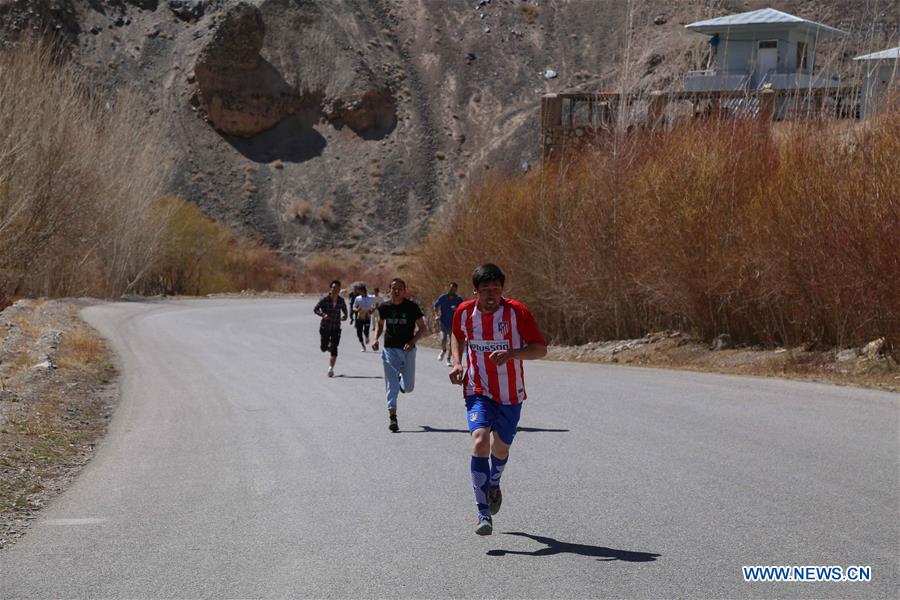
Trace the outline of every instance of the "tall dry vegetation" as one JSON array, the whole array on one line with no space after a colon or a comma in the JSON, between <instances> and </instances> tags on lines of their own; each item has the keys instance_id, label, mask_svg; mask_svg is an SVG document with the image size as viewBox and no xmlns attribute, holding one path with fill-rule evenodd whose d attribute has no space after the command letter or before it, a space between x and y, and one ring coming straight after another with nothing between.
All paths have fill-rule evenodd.
<instances>
[{"instance_id":1,"label":"tall dry vegetation","mask_svg":"<svg viewBox=\"0 0 900 600\"><path fill-rule=\"evenodd\" d=\"M108 296L130 290L142 282L153 262L165 224L165 216L151 208L151 201L159 196L167 177L161 128L150 119L137 97L126 92L110 95L97 92L81 74L56 59L53 48L38 42L28 42L0 53L0 255L0 305L19 295L95 294Z\"/></svg>"},{"instance_id":2,"label":"tall dry vegetation","mask_svg":"<svg viewBox=\"0 0 900 600\"><path fill-rule=\"evenodd\" d=\"M176 198L162 197L169 174L164 128L150 116L138 97L129 93L107 94L95 89L79 71L57 58L53 47L34 41L0 52L0 309L18 296L92 295L106 297L128 293L175 293L194 294L251 289L293 289L297 275L272 252L258 243L237 238L228 228L205 217L196 207Z\"/></svg>"},{"instance_id":3,"label":"tall dry vegetation","mask_svg":"<svg viewBox=\"0 0 900 600\"><path fill-rule=\"evenodd\" d=\"M526 177L496 178L475 186L419 250L419 276L435 294L451 279L464 278L478 262L493 261L508 269L512 294L531 304L548 334L558 342L579 343L594 339L633 337L661 328L687 329L707 339L726 332L738 341L770 344L836 346L862 343L883 335L896 346L900 339L900 113L892 112L875 121L850 127L810 123L780 124L775 131L766 125L742 122L690 122L666 132L620 135L590 154Z\"/></svg>"},{"instance_id":4,"label":"tall dry vegetation","mask_svg":"<svg viewBox=\"0 0 900 600\"><path fill-rule=\"evenodd\" d=\"M396 275L396 271L390 269L386 266L368 263L361 257L349 257L330 253L311 256L304 262L301 289L306 292L323 293L327 291L331 281L336 279L340 281L345 288L355 281L362 281L367 284L369 294L376 287L386 292L391 278Z\"/></svg>"},{"instance_id":5,"label":"tall dry vegetation","mask_svg":"<svg viewBox=\"0 0 900 600\"><path fill-rule=\"evenodd\" d=\"M211 293L250 290L294 291L299 284L297 270L277 259L277 255L268 248L254 241L237 237L230 228L207 217L199 208L176 197L165 197L154 203L154 209L167 217L167 226L163 233L160 255L152 273L159 291L164 293L199 295Z\"/></svg>"}]
</instances>

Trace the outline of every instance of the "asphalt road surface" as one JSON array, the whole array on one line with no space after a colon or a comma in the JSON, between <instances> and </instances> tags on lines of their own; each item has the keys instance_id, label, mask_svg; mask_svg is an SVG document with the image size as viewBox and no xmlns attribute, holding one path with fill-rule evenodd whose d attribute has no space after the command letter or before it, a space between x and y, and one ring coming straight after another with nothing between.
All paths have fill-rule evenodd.
<instances>
[{"instance_id":1,"label":"asphalt road surface","mask_svg":"<svg viewBox=\"0 0 900 600\"><path fill-rule=\"evenodd\" d=\"M361 351L349 326L345 328L334 379L326 378L327 358L320 352L312 299L238 299L109 304L88 308L84 316L112 341L123 366L122 402L95 457L68 491L51 504L22 540L0 553L0 597L207 598L248 597L862 597L897 597L900 544L900 395L851 388L777 380L543 361L526 364L527 403L503 482L504 503L491 537L476 537L469 469L470 446L460 388L451 386L434 349L419 347L416 391L400 397L398 435L388 432L380 355ZM744 583L743 565L871 566L871 583Z\"/></svg>"}]
</instances>

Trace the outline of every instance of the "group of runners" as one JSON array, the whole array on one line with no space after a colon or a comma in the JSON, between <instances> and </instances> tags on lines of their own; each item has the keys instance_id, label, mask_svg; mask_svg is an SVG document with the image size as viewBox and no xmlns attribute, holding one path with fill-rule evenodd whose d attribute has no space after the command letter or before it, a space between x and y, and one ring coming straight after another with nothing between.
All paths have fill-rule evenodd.
<instances>
[{"instance_id":1,"label":"group of runners","mask_svg":"<svg viewBox=\"0 0 900 600\"><path fill-rule=\"evenodd\" d=\"M524 304L503 296L506 276L498 266L488 263L477 267L472 274L473 300L464 300L458 293L458 285L451 281L446 292L433 302L434 318L441 330L441 351L438 359L449 367L449 382L462 386L472 447L470 468L477 513L475 532L480 535L491 535L493 527L492 518L500 509L502 502L500 481L507 463L526 396L522 361L540 359L546 355L547 344L534 318ZM349 308L340 293L341 281L331 281L330 291L316 304L314 311L320 318L321 351L330 353L328 375L333 378L342 322L352 317L363 352L370 343L370 324L376 320L370 349L381 352L390 432L398 432L397 405L399 394L414 391L417 342L428 334L425 317L419 305L407 298L407 285L401 278L394 278L390 283L388 299L382 301L377 293L369 296L363 286ZM384 335L383 349L379 342Z\"/></svg>"}]
</instances>

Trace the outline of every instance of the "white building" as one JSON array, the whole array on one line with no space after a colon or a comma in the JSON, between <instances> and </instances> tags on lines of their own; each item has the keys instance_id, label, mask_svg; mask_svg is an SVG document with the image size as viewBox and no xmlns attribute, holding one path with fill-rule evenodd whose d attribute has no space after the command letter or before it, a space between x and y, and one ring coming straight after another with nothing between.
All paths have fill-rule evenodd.
<instances>
[{"instance_id":1,"label":"white building","mask_svg":"<svg viewBox=\"0 0 900 600\"><path fill-rule=\"evenodd\" d=\"M891 92L889 88L897 88L900 83L900 74L898 70L900 66L900 45L899 47L857 57L853 60L861 61L865 68L862 92L862 118L867 118L876 112L881 108Z\"/></svg>"},{"instance_id":2,"label":"white building","mask_svg":"<svg viewBox=\"0 0 900 600\"><path fill-rule=\"evenodd\" d=\"M769 8L696 22L686 25L689 30L710 36L710 62L706 70L688 72L683 89L688 92L751 92L766 87L777 91L810 89L837 88L842 85L839 81L816 74L816 45L821 40L845 36L848 32L773 9Z\"/></svg>"}]
</instances>

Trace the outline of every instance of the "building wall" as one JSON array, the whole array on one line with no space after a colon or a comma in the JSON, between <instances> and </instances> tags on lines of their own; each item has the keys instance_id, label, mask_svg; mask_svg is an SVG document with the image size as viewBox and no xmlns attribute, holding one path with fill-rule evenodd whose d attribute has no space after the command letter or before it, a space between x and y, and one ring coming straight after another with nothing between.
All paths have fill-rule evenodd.
<instances>
[{"instance_id":1,"label":"building wall","mask_svg":"<svg viewBox=\"0 0 900 600\"><path fill-rule=\"evenodd\" d=\"M717 70L732 73L750 73L756 65L756 55L758 42L764 40L778 40L778 72L788 72L796 69L796 42L801 39L806 41L806 37L787 30L772 29L738 33L732 32L720 34L720 40L717 55ZM808 52L814 52L814 40L810 40Z\"/></svg>"},{"instance_id":2,"label":"building wall","mask_svg":"<svg viewBox=\"0 0 900 600\"><path fill-rule=\"evenodd\" d=\"M750 70L749 66L752 59L753 43L748 40L738 40L733 39L720 39L719 45L717 51L716 69L718 72L733 73L748 73Z\"/></svg>"},{"instance_id":3,"label":"building wall","mask_svg":"<svg viewBox=\"0 0 900 600\"><path fill-rule=\"evenodd\" d=\"M803 72L812 72L814 66L813 62L814 58L816 40L805 34L800 32L794 31L789 34L790 46L785 56L784 66L784 70L788 72L799 71L798 57L797 52L798 44L803 43L807 44L806 53L806 68Z\"/></svg>"}]
</instances>

